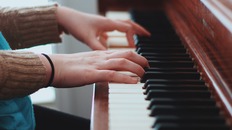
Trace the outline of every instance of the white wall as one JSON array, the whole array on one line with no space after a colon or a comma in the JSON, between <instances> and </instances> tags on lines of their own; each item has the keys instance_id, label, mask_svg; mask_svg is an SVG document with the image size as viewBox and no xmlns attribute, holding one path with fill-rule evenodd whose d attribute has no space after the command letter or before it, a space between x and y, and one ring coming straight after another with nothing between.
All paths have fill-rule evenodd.
<instances>
[{"instance_id":1,"label":"white wall","mask_svg":"<svg viewBox=\"0 0 232 130\"><path fill-rule=\"evenodd\" d=\"M56 89L56 105L59 110L75 115L87 118L90 118L91 111L92 95L92 85L88 85L83 87L78 88L64 89ZM90 50L87 46L80 42L75 39L71 36L64 35L63 38L63 43L58 45L54 45L53 48L53 52L56 53L73 53L85 51L90 51ZM81 11L96 14L97 12L97 0L57 0L57 2L64 6L70 7Z\"/></svg>"}]
</instances>

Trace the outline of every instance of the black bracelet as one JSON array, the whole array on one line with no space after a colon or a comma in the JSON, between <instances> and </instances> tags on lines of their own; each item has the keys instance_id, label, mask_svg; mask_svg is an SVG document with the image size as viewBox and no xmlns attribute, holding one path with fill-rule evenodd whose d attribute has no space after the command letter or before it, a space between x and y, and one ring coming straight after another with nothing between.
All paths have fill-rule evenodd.
<instances>
[{"instance_id":1,"label":"black bracelet","mask_svg":"<svg viewBox=\"0 0 232 130\"><path fill-rule=\"evenodd\" d=\"M55 73L54 69L54 65L52 61L48 55L43 53L41 54L44 55L47 59L49 62L51 66L51 74L50 79L47 86L51 86L52 83L54 78L54 73Z\"/></svg>"}]
</instances>

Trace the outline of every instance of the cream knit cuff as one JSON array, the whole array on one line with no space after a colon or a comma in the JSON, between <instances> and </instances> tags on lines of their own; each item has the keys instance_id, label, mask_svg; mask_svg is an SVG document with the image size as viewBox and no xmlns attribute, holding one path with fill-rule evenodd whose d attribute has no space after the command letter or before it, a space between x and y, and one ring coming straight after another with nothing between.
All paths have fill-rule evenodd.
<instances>
[{"instance_id":1,"label":"cream knit cuff","mask_svg":"<svg viewBox=\"0 0 232 130\"><path fill-rule=\"evenodd\" d=\"M56 18L56 5L50 5L48 6L31 7L19 8L0 8L0 19L5 19L0 21L0 28L3 34L9 43L12 49L25 48L37 45L50 43L54 43L61 42L60 34L58 28L58 24Z\"/></svg>"},{"instance_id":2,"label":"cream knit cuff","mask_svg":"<svg viewBox=\"0 0 232 130\"><path fill-rule=\"evenodd\" d=\"M46 77L46 69L37 55L33 53L27 52L22 52L4 51L0 51L0 99L6 99L15 97L24 96L32 93L43 87Z\"/></svg>"}]
</instances>

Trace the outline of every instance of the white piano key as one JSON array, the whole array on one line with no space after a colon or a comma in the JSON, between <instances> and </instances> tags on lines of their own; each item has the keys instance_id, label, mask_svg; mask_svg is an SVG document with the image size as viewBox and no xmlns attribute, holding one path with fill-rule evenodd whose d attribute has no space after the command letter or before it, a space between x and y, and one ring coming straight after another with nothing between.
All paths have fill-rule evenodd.
<instances>
[{"instance_id":1,"label":"white piano key","mask_svg":"<svg viewBox=\"0 0 232 130\"><path fill-rule=\"evenodd\" d=\"M109 38L114 37L126 37L126 33L121 32L117 31L113 31L111 32L107 32L107 35Z\"/></svg>"},{"instance_id":2,"label":"white piano key","mask_svg":"<svg viewBox=\"0 0 232 130\"><path fill-rule=\"evenodd\" d=\"M128 130L132 129L135 130L133 129L144 130L150 130L154 122L154 119L150 118L146 118L136 117L138 118L131 116L133 118L129 118L129 116L124 116L124 117L117 119L113 118L115 119L110 119L109 122L109 129L112 130L125 130L123 129Z\"/></svg>"},{"instance_id":3,"label":"white piano key","mask_svg":"<svg viewBox=\"0 0 232 130\"><path fill-rule=\"evenodd\" d=\"M125 116L123 115L131 116L138 115L139 117L139 114L142 118L142 116L147 117L148 117L150 113L149 112L148 110L147 112L145 108L143 111L139 110L141 111L137 110L127 110L127 111L120 109L122 110L118 109L120 110L113 109L111 110L110 111L110 117L111 115L113 119L115 115L115 117L122 115Z\"/></svg>"},{"instance_id":4,"label":"white piano key","mask_svg":"<svg viewBox=\"0 0 232 130\"><path fill-rule=\"evenodd\" d=\"M129 45L126 37L122 36L123 37L109 37L106 42L107 42L108 47L128 47L128 45Z\"/></svg>"},{"instance_id":5,"label":"white piano key","mask_svg":"<svg viewBox=\"0 0 232 130\"><path fill-rule=\"evenodd\" d=\"M140 82L136 84L125 84L115 83L111 83L109 84L109 88L113 87L122 86L131 88L134 87L140 87L144 85L144 83L140 83Z\"/></svg>"},{"instance_id":6,"label":"white piano key","mask_svg":"<svg viewBox=\"0 0 232 130\"><path fill-rule=\"evenodd\" d=\"M114 47L116 48L110 48L107 50L118 51L135 51L135 48L124 48L118 47L120 48Z\"/></svg>"},{"instance_id":7,"label":"white piano key","mask_svg":"<svg viewBox=\"0 0 232 130\"><path fill-rule=\"evenodd\" d=\"M112 93L119 93L132 94L143 94L142 89L109 89L109 93L111 94Z\"/></svg>"},{"instance_id":8,"label":"white piano key","mask_svg":"<svg viewBox=\"0 0 232 130\"><path fill-rule=\"evenodd\" d=\"M149 102L143 102L145 103L140 102L142 103L134 102L123 103L119 102L120 103L116 102L112 102L114 103L109 103L109 108L112 108L112 110L115 109L119 109L117 110L122 109L124 109L129 108L135 110L143 108L141 109L146 110L149 104Z\"/></svg>"},{"instance_id":9,"label":"white piano key","mask_svg":"<svg viewBox=\"0 0 232 130\"><path fill-rule=\"evenodd\" d=\"M131 127L133 128L129 127L122 127L124 128L120 127L114 127L116 126L112 127L111 126L110 130L154 130L152 128L146 129L143 128L145 127Z\"/></svg>"},{"instance_id":10,"label":"white piano key","mask_svg":"<svg viewBox=\"0 0 232 130\"><path fill-rule=\"evenodd\" d=\"M142 123L140 122L149 122L149 124L150 124L154 123L154 119L150 117L151 118L141 118L141 116L139 115L129 116L123 115L125 116L116 116L112 118L110 118L108 119L112 122L115 122L119 124L121 123L122 125L124 122L125 121L138 122ZM150 126L152 125L148 125L146 126ZM145 114L144 116L146 116Z\"/></svg>"},{"instance_id":11,"label":"white piano key","mask_svg":"<svg viewBox=\"0 0 232 130\"><path fill-rule=\"evenodd\" d=\"M130 113L123 115L119 115L118 112L116 116L116 112L115 115L110 115L109 122L110 122L110 126L111 124L115 126L118 125L118 126L122 125L126 126L124 125L128 125L132 124L130 125L136 124L141 126L145 126L147 129L150 125L150 128L154 122L154 118L150 117L146 114L143 114L145 115L138 113L140 114L135 114L133 115Z\"/></svg>"},{"instance_id":12,"label":"white piano key","mask_svg":"<svg viewBox=\"0 0 232 130\"><path fill-rule=\"evenodd\" d=\"M118 94L114 93L116 94L111 94L107 95L109 96L109 99L121 99L119 100L124 99L143 99L147 96L146 95L140 94L134 94L130 95L124 94Z\"/></svg>"},{"instance_id":13,"label":"white piano key","mask_svg":"<svg viewBox=\"0 0 232 130\"><path fill-rule=\"evenodd\" d=\"M111 128L114 127L120 127L118 126L126 128L131 127L131 128L142 127L140 128L144 127L142 128L147 128L152 127L152 123L155 123L151 121L147 121L149 122L143 120L143 122L139 122L142 120L138 121L132 122L125 121L121 122L123 121L117 121L119 122L115 121L114 123L110 124ZM143 130L145 129L141 129Z\"/></svg>"},{"instance_id":14,"label":"white piano key","mask_svg":"<svg viewBox=\"0 0 232 130\"><path fill-rule=\"evenodd\" d=\"M107 11L106 13L106 17L110 19L119 20L119 19L122 20L126 20L130 19L130 14L126 11Z\"/></svg>"},{"instance_id":15,"label":"white piano key","mask_svg":"<svg viewBox=\"0 0 232 130\"><path fill-rule=\"evenodd\" d=\"M110 91L112 89L134 89L143 90L142 86L143 87L144 86L140 84L138 85L139 84L134 84L134 86L130 85L110 85L109 87Z\"/></svg>"},{"instance_id":16,"label":"white piano key","mask_svg":"<svg viewBox=\"0 0 232 130\"><path fill-rule=\"evenodd\" d=\"M110 82L109 87L109 105L108 103L109 111L109 129L112 130L131 130L129 129L138 130L147 130L152 129L151 127L154 122L154 118L153 118L149 116L150 112L147 108L150 102L146 100L145 99L146 95L143 94L143 88L142 90L143 83L133 84L119 84L115 83L111 84Z\"/></svg>"},{"instance_id":17,"label":"white piano key","mask_svg":"<svg viewBox=\"0 0 232 130\"><path fill-rule=\"evenodd\" d=\"M147 103L142 104L138 103L128 103L130 104L122 103L110 103L109 106L109 108L116 109L127 109L125 108L132 109L137 109L135 110L140 109L141 109L146 110L147 106L146 105L149 103L145 104ZM144 108L145 106L145 109Z\"/></svg>"},{"instance_id":18,"label":"white piano key","mask_svg":"<svg viewBox=\"0 0 232 130\"><path fill-rule=\"evenodd\" d=\"M134 77L139 77L137 75L131 72L127 71L116 71L119 73L127 75Z\"/></svg>"},{"instance_id":19,"label":"white piano key","mask_svg":"<svg viewBox=\"0 0 232 130\"><path fill-rule=\"evenodd\" d=\"M129 125L121 126L117 126L113 125L108 129L113 130L153 130L153 129L148 127L142 126L135 126L137 125L133 126L134 125L130 126Z\"/></svg>"},{"instance_id":20,"label":"white piano key","mask_svg":"<svg viewBox=\"0 0 232 130\"><path fill-rule=\"evenodd\" d=\"M140 103L140 104L148 104L148 102L147 101L145 101L145 96L142 97L142 96L140 96L138 94L135 94L135 95L134 94L130 94L130 95L134 95L135 98L132 97L128 97L128 95L127 94L121 94L121 95L113 96L114 94L109 94L112 95L112 96L110 96L110 98L109 98L109 104L112 104L112 103L137 103L137 104ZM119 98L112 98L112 97L119 97ZM136 95L140 97L135 97ZM122 95L125 95L125 96L122 96ZM141 98L138 98L141 97ZM121 97L120 96L121 96Z\"/></svg>"},{"instance_id":21,"label":"white piano key","mask_svg":"<svg viewBox=\"0 0 232 130\"><path fill-rule=\"evenodd\" d=\"M151 127L155 120L151 117L145 118L140 117L142 116L138 117L140 116L125 116L123 117L119 117L111 118L109 119L110 123L114 123L114 125L119 125L123 124L121 125L127 124L131 124L131 123L135 124L137 122L138 125L142 125L146 124L147 129L149 126Z\"/></svg>"},{"instance_id":22,"label":"white piano key","mask_svg":"<svg viewBox=\"0 0 232 130\"><path fill-rule=\"evenodd\" d=\"M139 86L129 87L125 86L121 85L123 86L109 86L109 89L137 89L142 90L142 87L144 86Z\"/></svg>"},{"instance_id":23,"label":"white piano key","mask_svg":"<svg viewBox=\"0 0 232 130\"><path fill-rule=\"evenodd\" d=\"M131 100L127 99L113 99L109 100L109 104L121 104L119 103L124 104L122 103L127 104L125 103L130 104L138 104L142 105L140 104L150 105L148 103L150 102L143 101L146 99L142 99L136 100L132 98Z\"/></svg>"}]
</instances>

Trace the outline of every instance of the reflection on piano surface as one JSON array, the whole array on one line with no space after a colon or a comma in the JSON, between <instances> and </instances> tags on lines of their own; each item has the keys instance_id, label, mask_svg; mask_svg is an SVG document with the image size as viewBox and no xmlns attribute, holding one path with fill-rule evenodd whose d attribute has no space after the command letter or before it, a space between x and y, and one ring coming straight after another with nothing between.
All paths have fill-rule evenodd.
<instances>
[{"instance_id":1,"label":"reflection on piano surface","mask_svg":"<svg viewBox=\"0 0 232 130\"><path fill-rule=\"evenodd\" d=\"M91 130L123 130L136 129L143 130L147 129L164 130L232 130L232 60L231 62L232 54L232 1L226 0L221 1L203 0L190 0L186 1L176 0L167 0L162 2L154 2L154 8L130 10L131 19L140 24L149 30L152 34L150 38L137 36L135 37L136 45L135 51L149 60L150 68L146 68L145 73L139 84L134 85L126 84L99 83L95 85L95 90L93 98L93 104L91 126ZM110 9L123 9L121 8L109 8ZM117 0L107 0L112 1L117 2Z\"/></svg>"}]
</instances>

